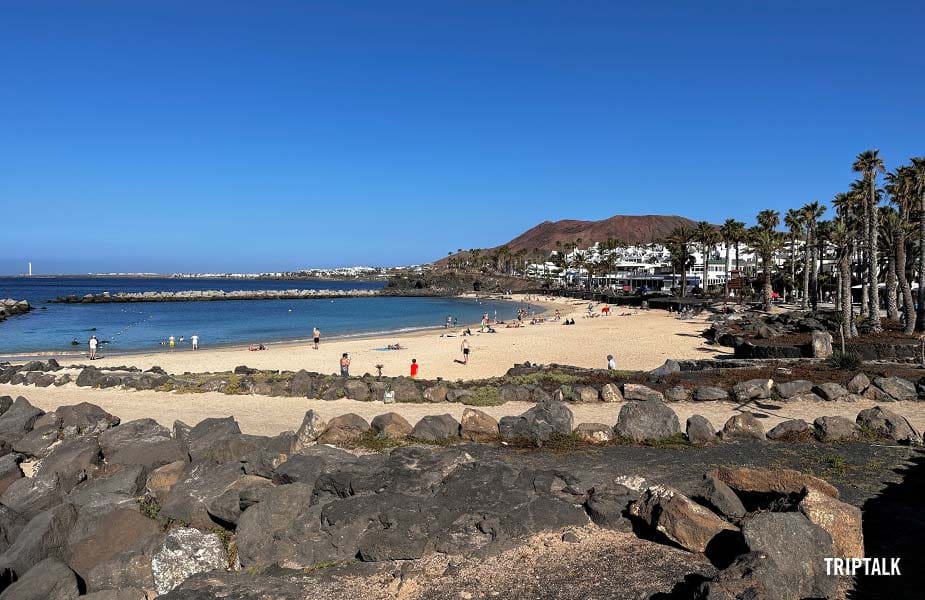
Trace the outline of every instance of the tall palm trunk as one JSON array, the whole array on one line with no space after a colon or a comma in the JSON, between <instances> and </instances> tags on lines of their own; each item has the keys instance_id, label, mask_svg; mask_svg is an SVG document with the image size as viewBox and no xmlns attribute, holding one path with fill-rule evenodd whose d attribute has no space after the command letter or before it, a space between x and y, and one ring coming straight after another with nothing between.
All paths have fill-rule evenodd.
<instances>
[{"instance_id":1,"label":"tall palm trunk","mask_svg":"<svg viewBox=\"0 0 925 600\"><path fill-rule=\"evenodd\" d=\"M813 240L814 242L810 290L811 295L810 300L813 311L817 310L819 299L819 273L822 255L821 243L817 240Z\"/></svg>"},{"instance_id":2,"label":"tall palm trunk","mask_svg":"<svg viewBox=\"0 0 925 600\"><path fill-rule=\"evenodd\" d=\"M887 314L889 319L896 321L899 319L899 311L897 303L898 278L896 272L895 249L890 248L888 253L887 262L886 285L885 290L887 294Z\"/></svg>"},{"instance_id":3,"label":"tall palm trunk","mask_svg":"<svg viewBox=\"0 0 925 600\"><path fill-rule=\"evenodd\" d=\"M791 269L790 278L790 294L787 301L793 302L796 292L795 268L796 262L795 250L796 236L791 232L790 243L790 271Z\"/></svg>"},{"instance_id":4,"label":"tall palm trunk","mask_svg":"<svg viewBox=\"0 0 925 600\"><path fill-rule=\"evenodd\" d=\"M859 245L858 255L859 279L861 282L861 316L866 319L869 314L869 291L868 278L866 266L866 248L867 242L865 233Z\"/></svg>"},{"instance_id":5,"label":"tall palm trunk","mask_svg":"<svg viewBox=\"0 0 925 600\"><path fill-rule=\"evenodd\" d=\"M725 282L724 303L729 295L729 285L731 264L730 259L730 244L726 243L725 246Z\"/></svg>"},{"instance_id":6,"label":"tall palm trunk","mask_svg":"<svg viewBox=\"0 0 925 600\"><path fill-rule=\"evenodd\" d=\"M773 293L771 281L771 264L773 259L771 255L764 255L762 260L764 271L763 296L763 303L766 311L770 311L772 304L772 299Z\"/></svg>"},{"instance_id":7,"label":"tall palm trunk","mask_svg":"<svg viewBox=\"0 0 925 600\"><path fill-rule=\"evenodd\" d=\"M809 223L807 223L805 239L804 240L804 254L803 277L802 295L801 304L801 309L805 310L809 308L810 265L811 261L812 235L812 229Z\"/></svg>"},{"instance_id":8,"label":"tall palm trunk","mask_svg":"<svg viewBox=\"0 0 925 600\"><path fill-rule=\"evenodd\" d=\"M820 271L822 273L825 253L825 240L821 238L816 240L816 251L817 259L814 263L813 282L813 287L815 295L814 300L813 309L816 310L816 304L820 301L822 290L819 277Z\"/></svg>"},{"instance_id":9,"label":"tall palm trunk","mask_svg":"<svg viewBox=\"0 0 925 600\"><path fill-rule=\"evenodd\" d=\"M909 211L900 205L900 226L897 230L894 242L896 246L896 270L899 288L902 299L904 323L904 333L909 335L915 331L917 317L910 286L907 276L906 237L906 225Z\"/></svg>"},{"instance_id":10,"label":"tall palm trunk","mask_svg":"<svg viewBox=\"0 0 925 600\"><path fill-rule=\"evenodd\" d=\"M874 177L870 177L869 183L867 219L868 233L868 249L869 255L867 259L868 264L869 302L869 313L868 317L871 323L871 330L878 333L881 329L880 317L879 289L878 238L878 223L876 203L876 185Z\"/></svg>"},{"instance_id":11,"label":"tall palm trunk","mask_svg":"<svg viewBox=\"0 0 925 600\"><path fill-rule=\"evenodd\" d=\"M918 302L917 311L916 329L920 330L925 330L925 189L920 194L919 211L920 209L918 228L918 249L919 253L918 260L918 285L919 283L917 298Z\"/></svg>"},{"instance_id":12,"label":"tall palm trunk","mask_svg":"<svg viewBox=\"0 0 925 600\"><path fill-rule=\"evenodd\" d=\"M839 253L839 260L838 264L840 284L840 301L841 319L845 337L853 337L855 332L853 324L851 286L852 280L850 264L850 253L846 250Z\"/></svg>"}]
</instances>

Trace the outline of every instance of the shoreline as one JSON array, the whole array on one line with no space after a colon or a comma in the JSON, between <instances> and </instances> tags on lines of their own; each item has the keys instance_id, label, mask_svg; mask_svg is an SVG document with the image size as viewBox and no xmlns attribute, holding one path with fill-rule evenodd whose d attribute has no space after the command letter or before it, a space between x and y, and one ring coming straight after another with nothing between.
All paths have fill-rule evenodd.
<instances>
[{"instance_id":1,"label":"shoreline","mask_svg":"<svg viewBox=\"0 0 925 600\"><path fill-rule=\"evenodd\" d=\"M269 371L307 371L325 374L338 374L341 355L347 353L351 360L350 373L355 376L376 374L381 366L384 376L408 376L412 359L417 361L420 378L429 380L470 381L502 376L515 364L562 364L585 368L605 368L607 355L615 355L618 369L647 371L662 365L668 359L697 359L729 354L729 350L708 345L702 333L707 324L702 320L679 321L663 311L611 311L611 316L587 318L586 301L573 300L549 302L539 296L530 302L544 318L559 308L562 319L575 318L574 326L563 326L563 322L544 321L534 325L527 321L520 327L501 325L495 327L495 333L480 333L476 324L470 337L461 336L465 323L449 330L438 327L409 332L343 337L326 337L323 330L320 348L314 349L310 341L287 341L268 345L266 351L251 351L239 344L223 347L201 344L198 351L161 349L133 354L111 354L90 363L84 352L59 359L61 366L94 364L103 367L132 366L144 370L157 366L172 374L228 372L239 366ZM464 338L470 344L470 360L464 364L461 346ZM523 305L526 296L516 295L511 300ZM401 344L401 350L386 350L391 344ZM15 363L25 362L26 356L16 356Z\"/></svg>"},{"instance_id":2,"label":"shoreline","mask_svg":"<svg viewBox=\"0 0 925 600\"><path fill-rule=\"evenodd\" d=\"M369 331L323 335L322 341L334 342L345 340L384 340L396 337L412 337L429 333L478 327L478 323L462 323L449 329L440 325L426 325L388 330ZM278 349L294 348L312 344L311 335L288 338L281 338L264 341L216 343L195 352L202 353L217 351L249 351L249 346L260 342L269 348ZM52 350L15 353L0 353L0 363L5 361L17 363L33 360L45 360L52 358L61 361L89 360L87 350L82 344L79 350L68 351ZM163 347L131 349L117 352L105 352L105 347L101 348L101 359L129 358L152 355L173 355L194 352L189 345L171 350ZM483 300L516 304L525 304L524 294L516 294L509 296L491 294L482 296L472 293L450 296L450 298L462 300ZM553 314L557 308L561 309L573 302L562 298L563 302L551 302L544 300L531 300L530 303L541 309L535 316L544 318Z\"/></svg>"}]
</instances>

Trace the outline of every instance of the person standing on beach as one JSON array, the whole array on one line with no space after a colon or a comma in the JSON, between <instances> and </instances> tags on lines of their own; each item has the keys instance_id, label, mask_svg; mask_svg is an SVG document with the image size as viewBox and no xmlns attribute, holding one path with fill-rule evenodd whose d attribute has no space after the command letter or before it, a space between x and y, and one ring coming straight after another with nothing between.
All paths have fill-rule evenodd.
<instances>
[{"instance_id":1,"label":"person standing on beach","mask_svg":"<svg viewBox=\"0 0 925 600\"><path fill-rule=\"evenodd\" d=\"M413 358L411 362L410 369L410 377L413 379L417 377L419 366L416 361L417 360Z\"/></svg>"},{"instance_id":2,"label":"person standing on beach","mask_svg":"<svg viewBox=\"0 0 925 600\"><path fill-rule=\"evenodd\" d=\"M613 355L608 355L607 358L607 368L609 371L616 370L616 364L615 359Z\"/></svg>"},{"instance_id":3,"label":"person standing on beach","mask_svg":"<svg viewBox=\"0 0 925 600\"><path fill-rule=\"evenodd\" d=\"M198 350L199 340L199 335L195 334L190 337L193 351L194 350Z\"/></svg>"},{"instance_id":4,"label":"person standing on beach","mask_svg":"<svg viewBox=\"0 0 925 600\"><path fill-rule=\"evenodd\" d=\"M98 340L94 334L88 339L89 351L89 360L95 360L97 356Z\"/></svg>"},{"instance_id":5,"label":"person standing on beach","mask_svg":"<svg viewBox=\"0 0 925 600\"><path fill-rule=\"evenodd\" d=\"M320 331L316 326L313 330L313 348L317 350L318 348L319 350L320 336Z\"/></svg>"},{"instance_id":6,"label":"person standing on beach","mask_svg":"<svg viewBox=\"0 0 925 600\"><path fill-rule=\"evenodd\" d=\"M466 365L468 364L469 355L470 353L470 349L468 340L464 339L461 344L461 348L463 355L463 364Z\"/></svg>"},{"instance_id":7,"label":"person standing on beach","mask_svg":"<svg viewBox=\"0 0 925 600\"><path fill-rule=\"evenodd\" d=\"M340 366L341 376L345 378L349 377L349 367L351 362L349 358L348 353L343 353L340 362Z\"/></svg>"}]
</instances>

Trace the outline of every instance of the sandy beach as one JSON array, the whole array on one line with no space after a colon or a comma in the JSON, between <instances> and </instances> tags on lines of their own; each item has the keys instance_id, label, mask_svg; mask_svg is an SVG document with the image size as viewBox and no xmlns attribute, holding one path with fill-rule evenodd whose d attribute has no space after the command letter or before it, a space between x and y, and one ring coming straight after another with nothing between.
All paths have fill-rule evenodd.
<instances>
[{"instance_id":1,"label":"sandy beach","mask_svg":"<svg viewBox=\"0 0 925 600\"><path fill-rule=\"evenodd\" d=\"M429 379L440 377L448 380L475 379L503 375L515 362L553 363L604 368L607 354L614 354L620 369L645 370L657 367L668 358L701 358L719 355L728 349L706 345L700 334L707 324L701 319L680 322L663 311L636 311L623 317L618 307L610 317L588 318L585 302L540 303L549 316L559 309L562 320L510 329L500 325L494 334L478 332L475 326L471 337L446 337L448 330L430 330L386 338L372 337L323 340L317 351L308 343L271 344L268 350L256 352L243 348L202 349L115 356L93 362L101 366L133 365L145 369L157 364L171 373L229 371L239 364L262 369L299 370L334 373L342 352L351 354L351 374L376 373L375 364L382 364L384 375L406 375L413 357L421 366L420 376ZM168 427L177 419L192 425L207 417L234 415L246 433L269 435L297 428L306 410L313 409L327 419L350 411L368 419L388 411L399 412L413 424L424 415L449 413L458 419L466 406L459 404L390 404L346 400L328 401L253 395L241 396L216 393L177 394L164 392L81 388L72 383L59 387L37 388L0 384L0 395L24 396L45 411L84 401L97 404L126 421L151 416ZM743 406L733 402L672 403L682 423L693 414L703 414L719 429L728 418L745 409L756 413L768 429L785 420L797 418L811 422L818 416L837 415L854 418L858 411L876 405L871 400L853 403L803 402ZM615 423L621 404L572 404L576 422ZM897 402L889 407L910 419L918 429L925 427L925 403ZM496 418L523 413L533 404L512 402L482 409ZM461 339L469 339L472 352L469 365L459 364ZM396 342L408 349L393 351L378 350ZM87 364L86 359L75 359L61 364ZM562 326L566 318L575 318L575 326Z\"/></svg>"},{"instance_id":2,"label":"sandy beach","mask_svg":"<svg viewBox=\"0 0 925 600\"><path fill-rule=\"evenodd\" d=\"M420 365L419 377L427 379L467 380L503 375L513 364L528 361L541 364L557 363L584 367L605 368L607 354L615 355L618 369L649 370L662 364L666 359L703 358L720 354L729 349L707 346L700 334L706 326L703 320L680 321L659 310L638 311L625 317L617 306L608 317L586 318L587 302L535 302L551 316L557 308L562 316L560 321L514 328L498 325L495 333L479 333L477 325L471 326L472 336L464 338L458 335L462 328L429 330L390 336L328 339L322 334L321 347L315 351L310 343L271 343L265 351L249 351L247 347L208 348L208 335L203 336L200 351L180 350L106 357L95 362L99 366L133 365L145 369L157 365L172 373L228 371L239 365L262 369L297 371L301 369L323 373L337 372L341 355L345 352L351 356L351 375L376 374L376 364L383 364L383 374L388 376L407 375L413 357ZM460 347L463 339L468 339L471 351L469 365L455 362L463 357ZM86 357L60 361L64 364L88 364ZM575 318L575 326L563 326L565 318ZM387 346L397 343L406 349L386 350ZM524 302L523 296L515 296L515 301Z\"/></svg>"}]
</instances>

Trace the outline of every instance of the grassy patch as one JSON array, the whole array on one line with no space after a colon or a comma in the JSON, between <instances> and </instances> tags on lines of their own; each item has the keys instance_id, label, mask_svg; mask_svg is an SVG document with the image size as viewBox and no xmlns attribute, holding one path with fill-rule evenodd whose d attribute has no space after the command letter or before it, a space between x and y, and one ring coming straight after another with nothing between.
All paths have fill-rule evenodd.
<instances>
[{"instance_id":1,"label":"grassy patch","mask_svg":"<svg viewBox=\"0 0 925 600\"><path fill-rule=\"evenodd\" d=\"M554 433L550 439L542 442L541 449L556 452L567 452L595 446L595 444L590 444L573 432L568 434ZM508 444L516 448L529 449L537 449L537 444L531 439L526 437L504 439Z\"/></svg>"},{"instance_id":2,"label":"grassy patch","mask_svg":"<svg viewBox=\"0 0 925 600\"><path fill-rule=\"evenodd\" d=\"M843 352L839 351L835 351L831 357L827 361L829 366L836 369L845 370L856 370L861 367L862 361L857 353L849 351Z\"/></svg>"},{"instance_id":3,"label":"grassy patch","mask_svg":"<svg viewBox=\"0 0 925 600\"><path fill-rule=\"evenodd\" d=\"M883 440L884 436L882 435L876 430L867 426L859 425L859 439L863 441L870 441L870 442Z\"/></svg>"},{"instance_id":4,"label":"grassy patch","mask_svg":"<svg viewBox=\"0 0 925 600\"><path fill-rule=\"evenodd\" d=\"M613 370L607 372L608 376L613 380L618 381L625 381L631 379L634 375L638 374L638 372L623 370Z\"/></svg>"},{"instance_id":5,"label":"grassy patch","mask_svg":"<svg viewBox=\"0 0 925 600\"><path fill-rule=\"evenodd\" d=\"M385 453L394 448L409 445L408 440L390 438L379 433L369 428L358 440L348 445L352 448L360 448L379 453Z\"/></svg>"},{"instance_id":6,"label":"grassy patch","mask_svg":"<svg viewBox=\"0 0 925 600\"><path fill-rule=\"evenodd\" d=\"M151 520L159 520L160 505L153 499L146 497L144 498L136 499L136 503L138 504L140 513Z\"/></svg>"},{"instance_id":7,"label":"grassy patch","mask_svg":"<svg viewBox=\"0 0 925 600\"><path fill-rule=\"evenodd\" d=\"M564 384L572 384L580 381L579 377L571 374L552 372L543 372L539 373L532 373L524 375L517 375L506 378L511 384L518 385L556 386Z\"/></svg>"},{"instance_id":8,"label":"grassy patch","mask_svg":"<svg viewBox=\"0 0 925 600\"><path fill-rule=\"evenodd\" d=\"M827 466L827 474L839 476L844 476L848 474L850 467L847 460L843 456L837 455L826 457L825 462Z\"/></svg>"},{"instance_id":9,"label":"grassy patch","mask_svg":"<svg viewBox=\"0 0 925 600\"><path fill-rule=\"evenodd\" d=\"M591 446L590 444L573 432L568 434L564 434L554 433L549 440L543 443L543 448L555 452L567 452Z\"/></svg>"},{"instance_id":10,"label":"grassy patch","mask_svg":"<svg viewBox=\"0 0 925 600\"><path fill-rule=\"evenodd\" d=\"M500 391L497 387L489 386L483 386L473 390L473 395L464 395L459 398L460 402L466 405L475 406L497 406L505 403L501 398Z\"/></svg>"},{"instance_id":11,"label":"grassy patch","mask_svg":"<svg viewBox=\"0 0 925 600\"><path fill-rule=\"evenodd\" d=\"M241 380L239 376L235 374L231 374L229 377L229 382L225 389L225 394L241 394L243 391L241 385Z\"/></svg>"}]
</instances>

